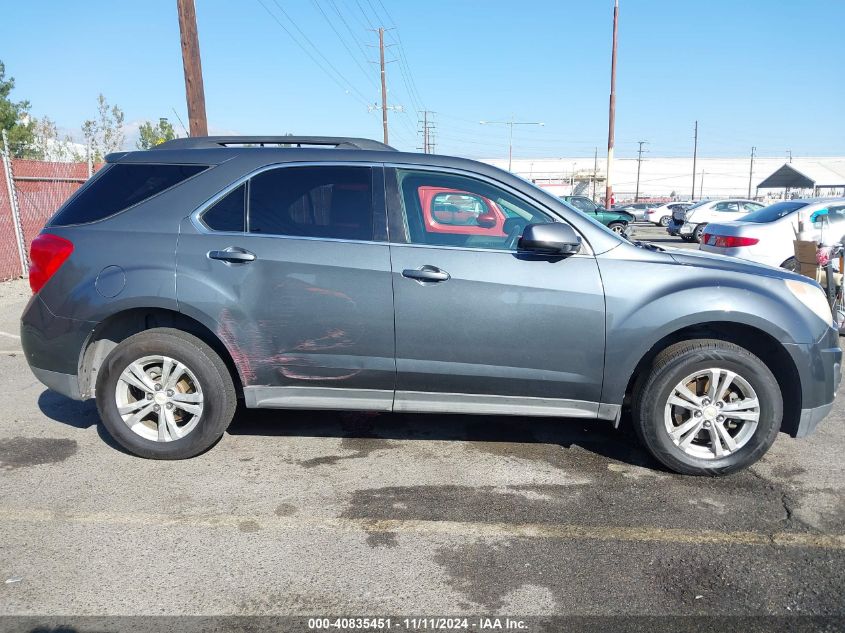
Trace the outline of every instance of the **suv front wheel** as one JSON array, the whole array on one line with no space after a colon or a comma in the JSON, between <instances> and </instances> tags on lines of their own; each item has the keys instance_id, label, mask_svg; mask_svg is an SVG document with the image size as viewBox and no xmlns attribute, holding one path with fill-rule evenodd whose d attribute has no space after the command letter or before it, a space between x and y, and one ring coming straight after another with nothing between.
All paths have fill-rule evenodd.
<instances>
[{"instance_id":1,"label":"suv front wheel","mask_svg":"<svg viewBox=\"0 0 845 633\"><path fill-rule=\"evenodd\" d=\"M745 468L760 459L772 445L781 425L783 410L782 396L776 378L760 359L742 347L720 340L701 339L681 342L667 348L658 355L635 397L633 410L634 425L639 438L655 458L676 472L695 475L718 475L731 473Z\"/></svg>"},{"instance_id":2,"label":"suv front wheel","mask_svg":"<svg viewBox=\"0 0 845 633\"><path fill-rule=\"evenodd\" d=\"M129 337L116 346L108 356L99 371L96 387L96 400L101 419L112 437L127 450L139 456L157 459L182 459L192 457L206 450L219 440L233 417L237 401L231 375L220 357L205 343L192 335L171 328L154 328Z\"/></svg>"}]
</instances>

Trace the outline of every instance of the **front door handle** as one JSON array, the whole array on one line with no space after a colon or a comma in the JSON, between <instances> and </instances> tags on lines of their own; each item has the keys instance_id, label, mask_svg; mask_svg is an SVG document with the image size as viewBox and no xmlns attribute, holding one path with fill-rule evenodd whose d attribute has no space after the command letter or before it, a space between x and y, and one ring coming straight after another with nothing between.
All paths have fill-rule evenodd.
<instances>
[{"instance_id":1,"label":"front door handle","mask_svg":"<svg viewBox=\"0 0 845 633\"><path fill-rule=\"evenodd\" d=\"M215 250L208 253L208 258L223 261L229 263L246 263L254 261L257 258L255 254L239 247L229 247L224 250Z\"/></svg>"},{"instance_id":2,"label":"front door handle","mask_svg":"<svg viewBox=\"0 0 845 633\"><path fill-rule=\"evenodd\" d=\"M434 266L426 265L418 269L404 269L402 275L407 278L416 280L420 282L440 282L450 280L450 274Z\"/></svg>"}]
</instances>

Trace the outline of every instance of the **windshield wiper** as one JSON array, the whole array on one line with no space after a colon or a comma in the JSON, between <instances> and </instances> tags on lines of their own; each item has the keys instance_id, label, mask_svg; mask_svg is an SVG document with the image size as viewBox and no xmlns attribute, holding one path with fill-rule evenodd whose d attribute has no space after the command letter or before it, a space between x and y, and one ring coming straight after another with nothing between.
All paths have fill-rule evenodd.
<instances>
[{"instance_id":1,"label":"windshield wiper","mask_svg":"<svg viewBox=\"0 0 845 633\"><path fill-rule=\"evenodd\" d=\"M664 249L656 245L638 240L631 240L632 244L638 247L650 250L663 252Z\"/></svg>"}]
</instances>

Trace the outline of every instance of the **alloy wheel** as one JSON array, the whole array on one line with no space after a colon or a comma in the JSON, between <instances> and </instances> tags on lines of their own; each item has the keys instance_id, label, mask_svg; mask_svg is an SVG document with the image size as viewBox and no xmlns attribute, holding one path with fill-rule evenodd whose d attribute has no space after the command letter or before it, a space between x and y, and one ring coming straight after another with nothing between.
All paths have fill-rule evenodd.
<instances>
[{"instance_id":1,"label":"alloy wheel","mask_svg":"<svg viewBox=\"0 0 845 633\"><path fill-rule=\"evenodd\" d=\"M675 386L666 402L664 417L665 429L673 443L689 456L705 459L723 458L741 449L753 436L760 418L760 404L755 391L748 381L732 371L719 368L710 368L688 375Z\"/></svg>"},{"instance_id":2,"label":"alloy wheel","mask_svg":"<svg viewBox=\"0 0 845 633\"><path fill-rule=\"evenodd\" d=\"M129 364L120 375L115 390L115 401L120 415L125 423L133 432L146 439L158 442L168 442L183 438L196 428L202 416L204 401L201 385L193 372L184 364L168 356L154 355L140 358Z\"/></svg>"}]
</instances>

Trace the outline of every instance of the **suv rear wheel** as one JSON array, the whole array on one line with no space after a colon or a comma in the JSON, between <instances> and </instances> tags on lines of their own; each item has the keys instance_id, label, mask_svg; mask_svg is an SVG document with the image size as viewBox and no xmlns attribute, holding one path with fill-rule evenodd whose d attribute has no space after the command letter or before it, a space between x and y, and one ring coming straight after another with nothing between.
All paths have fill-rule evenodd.
<instances>
[{"instance_id":1,"label":"suv rear wheel","mask_svg":"<svg viewBox=\"0 0 845 633\"><path fill-rule=\"evenodd\" d=\"M206 343L191 335L171 328L154 328L129 337L114 348L100 368L96 388L96 401L101 418L109 433L127 450L139 456L157 459L180 459L192 457L206 450L219 440L233 417L236 405L236 396L230 373L218 355Z\"/></svg>"},{"instance_id":2,"label":"suv rear wheel","mask_svg":"<svg viewBox=\"0 0 845 633\"><path fill-rule=\"evenodd\" d=\"M722 475L740 470L759 460L771 446L781 426L783 407L781 392L775 377L761 360L744 348L719 340L702 339L682 342L671 346L657 356L634 401L634 425L639 438L656 459L676 472L695 475Z\"/></svg>"},{"instance_id":3,"label":"suv rear wheel","mask_svg":"<svg viewBox=\"0 0 845 633\"><path fill-rule=\"evenodd\" d=\"M699 224L694 230L691 241L694 241L700 243L701 241L704 230L706 228L706 224Z\"/></svg>"}]
</instances>

